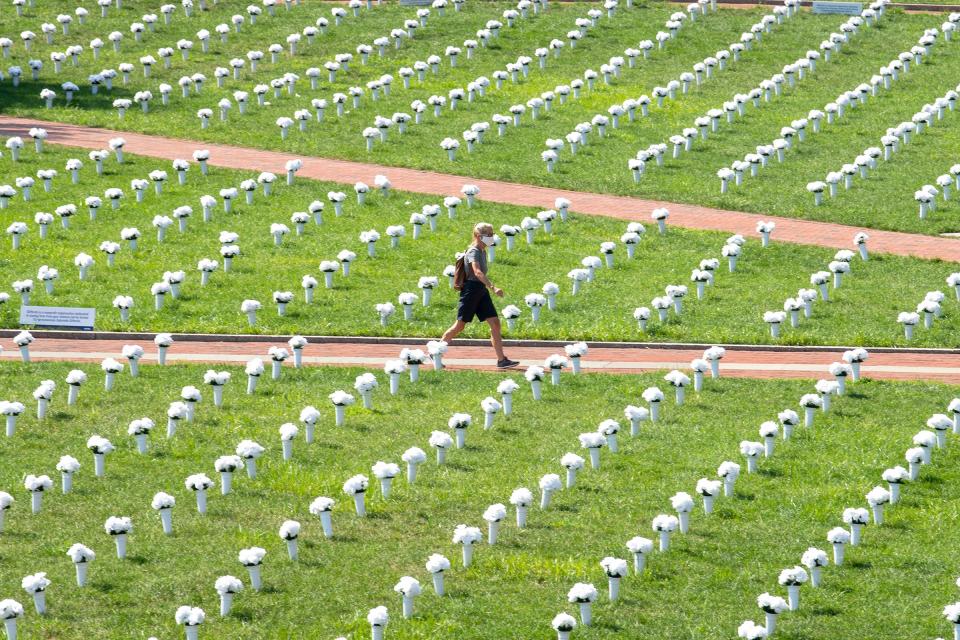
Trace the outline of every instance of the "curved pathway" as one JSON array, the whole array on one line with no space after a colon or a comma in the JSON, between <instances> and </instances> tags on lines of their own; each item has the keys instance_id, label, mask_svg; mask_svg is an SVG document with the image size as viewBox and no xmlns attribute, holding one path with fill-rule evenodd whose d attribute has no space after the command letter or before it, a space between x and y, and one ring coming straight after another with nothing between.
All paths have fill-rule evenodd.
<instances>
[{"instance_id":1,"label":"curved pathway","mask_svg":"<svg viewBox=\"0 0 960 640\"><path fill-rule=\"evenodd\" d=\"M842 348L806 350L730 346L721 364L722 375L734 377L769 378L829 378L828 365L841 359ZM582 363L584 372L629 373L674 369L688 370L692 359L700 357L704 349L684 346L670 347L640 343L627 346L593 345ZM960 380L960 351L885 350L872 353L862 369L863 375L873 378L908 380L933 380L956 383ZM31 348L31 359L36 360L97 362L106 357L119 358L124 344L140 344L147 351L141 363L156 365L156 350L149 335L74 339L46 337L38 332ZM329 341L311 342L304 350L303 363L309 366L323 365L364 367L380 371L385 361L396 358L402 348L417 345L413 340L350 342L350 337ZM168 350L167 363L219 363L239 365L256 356L267 359L267 350L271 345L285 346L284 338L250 340L240 337L226 341L189 336L189 339L177 340ZM489 346L479 346L477 341L454 342L443 360L450 369L495 370L495 359ZM561 346L519 342L507 347L508 355L520 361L522 367L542 363L547 356L563 351ZM0 361L19 361L20 353L8 337L0 341L5 350L0 355ZM516 377L522 372L522 368L511 373Z\"/></svg>"},{"instance_id":2,"label":"curved pathway","mask_svg":"<svg viewBox=\"0 0 960 640\"><path fill-rule=\"evenodd\" d=\"M205 148L211 152L210 165L244 170L269 171L282 175L286 161L297 158L304 161L297 177L345 183L370 182L377 173L387 174L396 189L438 195L457 195L467 181L480 187L478 198L506 204L544 208L552 208L557 197L565 197L572 202L572 210L580 213L649 222L649 214L654 208L667 207L670 211L669 224L688 228L717 230L757 237L755 226L759 219L776 221L774 238L778 241L838 248L851 248L853 236L864 228L843 225L720 210L685 204L654 201L621 196L571 191L505 182L476 179L441 173L323 158L304 157L284 153L206 143L29 119L0 116L0 136L25 135L30 127L43 127L48 131L48 143L92 149L106 148L108 139L120 136L126 140L125 150L129 153L167 159L190 158L194 149ZM871 251L947 261L960 261L960 239L867 229Z\"/></svg>"}]
</instances>

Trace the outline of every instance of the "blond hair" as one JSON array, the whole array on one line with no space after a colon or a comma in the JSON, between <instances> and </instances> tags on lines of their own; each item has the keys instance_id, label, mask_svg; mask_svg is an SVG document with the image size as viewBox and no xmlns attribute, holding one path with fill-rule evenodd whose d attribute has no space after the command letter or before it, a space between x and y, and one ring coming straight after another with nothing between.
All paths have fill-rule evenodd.
<instances>
[{"instance_id":1,"label":"blond hair","mask_svg":"<svg viewBox=\"0 0 960 640\"><path fill-rule=\"evenodd\" d=\"M478 237L485 235L493 235L494 231L492 224L485 222L479 222L475 224L473 231L475 236ZM486 234L483 232L488 232Z\"/></svg>"}]
</instances>

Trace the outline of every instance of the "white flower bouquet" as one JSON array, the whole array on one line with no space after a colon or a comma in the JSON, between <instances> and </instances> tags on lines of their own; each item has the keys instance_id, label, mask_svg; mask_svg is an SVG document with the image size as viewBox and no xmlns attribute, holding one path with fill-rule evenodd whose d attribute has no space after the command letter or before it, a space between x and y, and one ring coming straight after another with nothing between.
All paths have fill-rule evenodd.
<instances>
[{"instance_id":1,"label":"white flower bouquet","mask_svg":"<svg viewBox=\"0 0 960 640\"><path fill-rule=\"evenodd\" d=\"M566 367L568 363L567 358L558 354L552 354L545 359L543 368L549 370L551 374L551 379L552 385L560 385L560 376L562 369Z\"/></svg>"},{"instance_id":2,"label":"white flower bouquet","mask_svg":"<svg viewBox=\"0 0 960 640\"><path fill-rule=\"evenodd\" d=\"M37 403L37 419L41 421L45 418L47 410L55 389L55 383L51 380L43 380L33 392L33 396Z\"/></svg>"},{"instance_id":3,"label":"white flower bouquet","mask_svg":"<svg viewBox=\"0 0 960 640\"><path fill-rule=\"evenodd\" d=\"M703 501L704 511L707 515L713 513L713 507L715 499L721 493L721 482L702 477L697 483L696 488L696 493L700 495Z\"/></svg>"},{"instance_id":4,"label":"white flower bouquet","mask_svg":"<svg viewBox=\"0 0 960 640\"><path fill-rule=\"evenodd\" d=\"M409 372L411 382L417 382L419 379L419 370L422 365L426 363L427 358L423 351L418 349L413 349L405 348L400 351L399 359L407 365ZM506 409L504 413L509 413Z\"/></svg>"},{"instance_id":5,"label":"white flower bouquet","mask_svg":"<svg viewBox=\"0 0 960 640\"><path fill-rule=\"evenodd\" d=\"M344 493L353 498L356 512L358 517L366 517L365 498L365 493L369 484L368 478L361 474L350 477L344 484L343 489Z\"/></svg>"},{"instance_id":6,"label":"white flower bouquet","mask_svg":"<svg viewBox=\"0 0 960 640\"><path fill-rule=\"evenodd\" d=\"M819 587L821 583L821 573L822 567L827 566L828 560L826 553L818 548L810 547L802 554L801 563L808 568L810 576L810 582L812 587Z\"/></svg>"},{"instance_id":7,"label":"white flower bouquet","mask_svg":"<svg viewBox=\"0 0 960 640\"><path fill-rule=\"evenodd\" d=\"M741 441L739 446L741 454L746 458L747 464L747 469L748 473L753 473L757 471L757 461L760 455L765 450L762 443L750 441Z\"/></svg>"},{"instance_id":8,"label":"white flower bouquet","mask_svg":"<svg viewBox=\"0 0 960 640\"><path fill-rule=\"evenodd\" d=\"M884 509L885 505L891 502L891 496L889 491L883 487L877 486L867 493L866 498L872 510L874 523L879 526L883 524L884 518Z\"/></svg>"},{"instance_id":9,"label":"white flower bouquet","mask_svg":"<svg viewBox=\"0 0 960 640\"><path fill-rule=\"evenodd\" d=\"M135 420L131 420L127 430L127 434L132 436L137 444L137 453L142 455L147 452L147 439L156 424L149 418L138 418ZM176 427L171 425L171 421L175 425L180 415L186 415L186 406L181 402L172 402L167 412L167 437L172 437L173 431Z\"/></svg>"},{"instance_id":10,"label":"white flower bouquet","mask_svg":"<svg viewBox=\"0 0 960 640\"><path fill-rule=\"evenodd\" d=\"M448 345L445 341L441 340L436 341L432 340L427 342L427 350L432 360L434 369L436 371L442 370L444 366L442 360L443 354L448 350Z\"/></svg>"},{"instance_id":11,"label":"white flower bouquet","mask_svg":"<svg viewBox=\"0 0 960 640\"><path fill-rule=\"evenodd\" d=\"M101 363L101 368L104 372L105 376L105 390L108 391L112 390L116 375L123 370L123 364L112 358L107 357Z\"/></svg>"},{"instance_id":12,"label":"white flower bouquet","mask_svg":"<svg viewBox=\"0 0 960 640\"><path fill-rule=\"evenodd\" d=\"M79 543L74 543L67 552L68 556L75 565L77 585L80 587L86 586L89 565L96 557L94 551Z\"/></svg>"},{"instance_id":13,"label":"white flower bouquet","mask_svg":"<svg viewBox=\"0 0 960 640\"><path fill-rule=\"evenodd\" d=\"M592 584L586 583L576 583L568 592L567 596L568 602L579 606L581 623L584 626L591 626L592 622L592 603L597 599L598 595L596 588Z\"/></svg>"},{"instance_id":14,"label":"white flower bouquet","mask_svg":"<svg viewBox=\"0 0 960 640\"><path fill-rule=\"evenodd\" d=\"M683 535L689 532L689 519L691 511L693 510L694 502L691 496L685 492L679 492L670 498L673 507L677 512L680 531Z\"/></svg>"},{"instance_id":15,"label":"white flower bouquet","mask_svg":"<svg viewBox=\"0 0 960 640\"><path fill-rule=\"evenodd\" d=\"M256 592L262 590L262 566L263 560L267 552L265 549L258 547L249 547L241 550L238 554L238 561L247 568L248 574L250 578L251 586Z\"/></svg>"},{"instance_id":16,"label":"white flower bouquet","mask_svg":"<svg viewBox=\"0 0 960 640\"><path fill-rule=\"evenodd\" d=\"M659 548L660 552L665 552L669 549L670 535L679 525L679 521L676 516L665 514L660 514L654 518L651 525L653 530L659 533Z\"/></svg>"},{"instance_id":17,"label":"white flower bouquet","mask_svg":"<svg viewBox=\"0 0 960 640\"><path fill-rule=\"evenodd\" d=\"M248 439L243 439L236 447L236 455L240 457L243 461L250 479L255 479L257 472L257 459L264 453L265 449L256 442Z\"/></svg>"},{"instance_id":18,"label":"white flower bouquet","mask_svg":"<svg viewBox=\"0 0 960 640\"><path fill-rule=\"evenodd\" d=\"M226 495L230 493L233 485L233 474L237 471L243 468L243 460L238 455L230 455L226 456L221 456L214 461L213 466L220 475L220 495Z\"/></svg>"},{"instance_id":19,"label":"white flower bouquet","mask_svg":"<svg viewBox=\"0 0 960 640\"><path fill-rule=\"evenodd\" d=\"M95 473L96 477L103 477L105 474L105 456L116 449L109 440L98 435L93 435L87 441L86 446L94 454L95 468Z\"/></svg>"},{"instance_id":20,"label":"white flower bouquet","mask_svg":"<svg viewBox=\"0 0 960 640\"><path fill-rule=\"evenodd\" d=\"M213 391L214 399L214 405L220 408L223 402L223 388L230 379L232 375L227 371L216 371L211 369L206 371L203 378L204 384L210 385Z\"/></svg>"},{"instance_id":21,"label":"white flower bouquet","mask_svg":"<svg viewBox=\"0 0 960 640\"><path fill-rule=\"evenodd\" d=\"M17 601L9 599L0 600L0 617L4 622L7 640L17 640L17 619L23 616L24 612L23 606ZM41 576L46 574L37 574Z\"/></svg>"},{"instance_id":22,"label":"white flower bouquet","mask_svg":"<svg viewBox=\"0 0 960 640\"><path fill-rule=\"evenodd\" d=\"M789 610L794 612L799 608L800 598L800 587L803 583L807 582L809 577L805 569L799 566L795 566L792 568L785 569L778 575L778 580L779 584L786 587L788 592Z\"/></svg>"},{"instance_id":23,"label":"white flower bouquet","mask_svg":"<svg viewBox=\"0 0 960 640\"><path fill-rule=\"evenodd\" d=\"M400 471L399 466L394 463L389 463L378 461L372 466L371 472L380 481L381 493L384 500L389 499L393 479L398 475Z\"/></svg>"},{"instance_id":24,"label":"white flower bouquet","mask_svg":"<svg viewBox=\"0 0 960 640\"><path fill-rule=\"evenodd\" d=\"M31 508L34 515L38 514L41 510L42 506L42 494L53 486L52 480L46 475L42 475L38 476L31 474L25 477L24 482L24 487L31 495ZM9 508L9 504L4 509Z\"/></svg>"},{"instance_id":25,"label":"white flower bouquet","mask_svg":"<svg viewBox=\"0 0 960 640\"><path fill-rule=\"evenodd\" d=\"M121 517L111 516L105 522L104 529L108 535L112 536L115 542L118 560L126 558L127 550L127 535L132 532L132 523L130 517Z\"/></svg>"},{"instance_id":26,"label":"white flower bouquet","mask_svg":"<svg viewBox=\"0 0 960 640\"><path fill-rule=\"evenodd\" d=\"M173 531L172 524L172 509L175 504L175 497L163 492L159 492L152 497L151 506L159 514L161 521L164 535L172 535Z\"/></svg>"},{"instance_id":27,"label":"white flower bouquet","mask_svg":"<svg viewBox=\"0 0 960 640\"><path fill-rule=\"evenodd\" d=\"M741 468L739 464L725 460L718 468L718 476L722 479L723 483L724 495L731 498L734 494L735 485L736 481L739 476Z\"/></svg>"},{"instance_id":28,"label":"white flower bouquet","mask_svg":"<svg viewBox=\"0 0 960 640\"><path fill-rule=\"evenodd\" d=\"M566 613L559 613L552 620L551 625L556 632L558 640L569 640L571 632L576 628L576 619Z\"/></svg>"},{"instance_id":29,"label":"white flower bouquet","mask_svg":"<svg viewBox=\"0 0 960 640\"><path fill-rule=\"evenodd\" d=\"M218 577L214 585L220 599L220 617L227 617L230 613L235 595L243 590L243 583L234 576L226 575Z\"/></svg>"},{"instance_id":30,"label":"white flower bouquet","mask_svg":"<svg viewBox=\"0 0 960 640\"><path fill-rule=\"evenodd\" d=\"M621 579L627 575L628 569L627 561L618 558L610 557L606 557L601 560L600 564L608 578L608 593L610 601L613 602L619 599L620 583Z\"/></svg>"},{"instance_id":31,"label":"white flower bouquet","mask_svg":"<svg viewBox=\"0 0 960 640\"><path fill-rule=\"evenodd\" d=\"M195 493L198 513L205 516L207 509L207 491L215 486L213 481L203 473L198 473L187 477L184 484L187 489Z\"/></svg>"},{"instance_id":32,"label":"white flower bouquet","mask_svg":"<svg viewBox=\"0 0 960 640\"><path fill-rule=\"evenodd\" d=\"M279 536L285 543L287 547L288 555L291 561L297 561L299 556L298 551L298 539L301 527L299 522L292 520L286 520L281 525L279 532Z\"/></svg>"},{"instance_id":33,"label":"white flower bouquet","mask_svg":"<svg viewBox=\"0 0 960 640\"><path fill-rule=\"evenodd\" d=\"M772 595L766 592L757 597L757 606L764 612L766 625L765 628L766 633L763 637L772 635L775 629L778 615L782 613L788 609L788 603L781 597ZM741 637L747 637L742 634Z\"/></svg>"},{"instance_id":34,"label":"white flower bouquet","mask_svg":"<svg viewBox=\"0 0 960 640\"><path fill-rule=\"evenodd\" d=\"M868 524L870 516L866 508L846 508L842 514L843 522L849 525L850 529L850 544L854 546L859 545L862 533L862 527Z\"/></svg>"},{"instance_id":35,"label":"white flower bouquet","mask_svg":"<svg viewBox=\"0 0 960 640\"><path fill-rule=\"evenodd\" d=\"M4 416L5 422L5 429L6 437L11 438L14 436L17 418L25 411L25 407L22 403L15 401L0 401L0 415Z\"/></svg>"},{"instance_id":36,"label":"white flower bouquet","mask_svg":"<svg viewBox=\"0 0 960 640\"><path fill-rule=\"evenodd\" d=\"M596 432L587 432L579 435L578 438L582 448L587 449L589 453L591 462L592 469L600 469L600 449L607 445L607 439L602 433Z\"/></svg>"},{"instance_id":37,"label":"white flower bouquet","mask_svg":"<svg viewBox=\"0 0 960 640\"><path fill-rule=\"evenodd\" d=\"M317 516L320 520L324 535L328 539L333 537L332 519L331 515L335 502L333 499L321 496L313 500L309 506L309 510L312 515Z\"/></svg>"},{"instance_id":38,"label":"white flower bouquet","mask_svg":"<svg viewBox=\"0 0 960 640\"><path fill-rule=\"evenodd\" d=\"M455 528L452 540L454 544L460 544L462 548L462 559L464 568L469 567L472 562L474 545L483 539L483 535L479 528L470 526L463 524L458 524Z\"/></svg>"}]
</instances>

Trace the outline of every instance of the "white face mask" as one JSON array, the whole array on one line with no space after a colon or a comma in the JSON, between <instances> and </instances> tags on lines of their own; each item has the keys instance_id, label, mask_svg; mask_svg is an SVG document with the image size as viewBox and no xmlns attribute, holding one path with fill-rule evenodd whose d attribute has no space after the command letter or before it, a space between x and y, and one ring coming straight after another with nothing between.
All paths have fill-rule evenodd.
<instances>
[{"instance_id":1,"label":"white face mask","mask_svg":"<svg viewBox=\"0 0 960 640\"><path fill-rule=\"evenodd\" d=\"M492 236L481 236L481 242L487 246L492 246L494 243L494 237Z\"/></svg>"}]
</instances>

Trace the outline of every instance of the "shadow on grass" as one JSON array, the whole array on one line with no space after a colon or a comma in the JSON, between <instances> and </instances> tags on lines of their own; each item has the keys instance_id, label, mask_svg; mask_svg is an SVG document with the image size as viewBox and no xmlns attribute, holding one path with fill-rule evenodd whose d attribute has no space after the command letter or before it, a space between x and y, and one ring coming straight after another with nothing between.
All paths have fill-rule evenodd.
<instances>
[{"instance_id":1,"label":"shadow on grass","mask_svg":"<svg viewBox=\"0 0 960 640\"><path fill-rule=\"evenodd\" d=\"M34 110L43 103L39 96L42 89L52 89L57 95L53 103L55 107L47 111L48 115L41 115L45 119L56 119L59 111L66 109L84 111L117 112L113 107L113 101L120 98L132 99L135 91L122 84L122 73L117 75L110 90L101 83L97 93L93 95L90 83L77 84L78 90L73 92L73 99L67 104L66 93L62 88L62 83L76 79L75 68L67 62L62 76L50 76L34 81L29 74L29 69L24 68L25 75L21 80L18 87L7 86L0 94L0 112L14 114L24 109ZM155 104L160 105L160 95L155 95ZM0 127L0 133L9 134L5 127ZM141 109L134 102L132 109ZM179 86L174 89L179 93ZM143 72L138 69L137 73Z\"/></svg>"}]
</instances>

